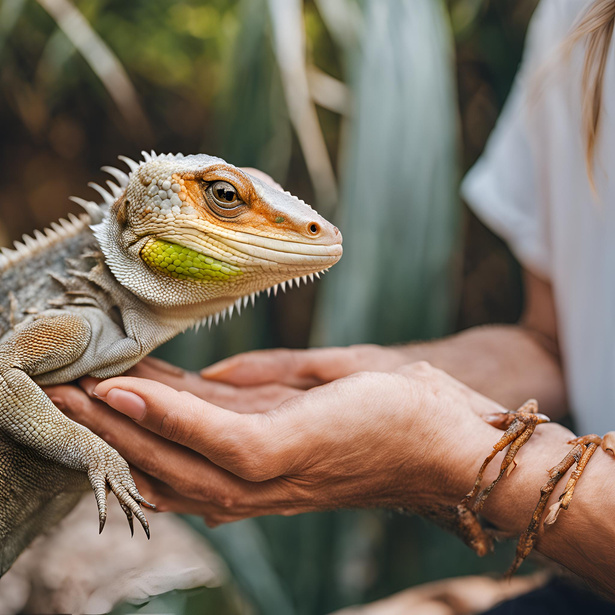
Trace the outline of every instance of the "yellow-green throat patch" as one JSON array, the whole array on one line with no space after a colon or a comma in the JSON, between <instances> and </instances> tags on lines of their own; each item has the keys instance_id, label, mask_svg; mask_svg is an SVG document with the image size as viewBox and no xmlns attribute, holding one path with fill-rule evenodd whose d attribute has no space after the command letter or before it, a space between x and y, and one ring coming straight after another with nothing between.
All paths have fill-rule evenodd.
<instances>
[{"instance_id":1,"label":"yellow-green throat patch","mask_svg":"<svg viewBox=\"0 0 615 615\"><path fill-rule=\"evenodd\" d=\"M151 267L157 270L177 279L188 279L205 282L221 282L242 274L241 269L235 266L201 254L190 248L177 244L158 239L148 241L141 251L141 259Z\"/></svg>"}]
</instances>

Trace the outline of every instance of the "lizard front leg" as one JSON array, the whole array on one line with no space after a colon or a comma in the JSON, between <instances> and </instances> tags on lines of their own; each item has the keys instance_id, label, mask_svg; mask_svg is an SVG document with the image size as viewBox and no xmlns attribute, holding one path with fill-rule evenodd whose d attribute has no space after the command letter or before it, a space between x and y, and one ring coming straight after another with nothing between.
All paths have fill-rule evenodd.
<instances>
[{"instance_id":1,"label":"lizard front leg","mask_svg":"<svg viewBox=\"0 0 615 615\"><path fill-rule=\"evenodd\" d=\"M84 427L69 419L59 411L32 378L71 364L82 355L90 342L91 332L88 322L82 317L67 312L56 315L41 317L21 327L0 346L0 429L16 441L33 450L43 457L52 460L72 469L86 472L95 494L99 512L99 527L102 532L107 514L107 486L115 493L132 527L132 515L137 516L149 538L149 526L140 505L152 507L139 493L124 459L104 441Z\"/></svg>"}]
</instances>

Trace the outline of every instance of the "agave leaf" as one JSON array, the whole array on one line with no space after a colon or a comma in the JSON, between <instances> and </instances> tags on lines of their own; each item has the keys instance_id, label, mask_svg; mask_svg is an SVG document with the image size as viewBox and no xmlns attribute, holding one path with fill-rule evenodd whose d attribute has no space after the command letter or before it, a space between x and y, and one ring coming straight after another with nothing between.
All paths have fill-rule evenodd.
<instances>
[{"instance_id":1,"label":"agave leaf","mask_svg":"<svg viewBox=\"0 0 615 615\"><path fill-rule=\"evenodd\" d=\"M48 86L56 82L62 69L66 63L76 52L75 48L60 29L56 29L48 38L42 51L35 73L33 81L40 87Z\"/></svg>"},{"instance_id":2,"label":"agave leaf","mask_svg":"<svg viewBox=\"0 0 615 615\"><path fill-rule=\"evenodd\" d=\"M279 73L269 40L269 24L266 0L242 0L238 13L238 28L233 46L222 73L226 76L217 107L221 129L219 137L221 154L235 164L243 166L254 166L270 174L282 183L285 179L291 154L292 131Z\"/></svg>"},{"instance_id":3,"label":"agave leaf","mask_svg":"<svg viewBox=\"0 0 615 615\"><path fill-rule=\"evenodd\" d=\"M8 37L15 26L26 4L26 0L4 0L0 6L0 56L1 56Z\"/></svg>"},{"instance_id":4,"label":"agave leaf","mask_svg":"<svg viewBox=\"0 0 615 615\"><path fill-rule=\"evenodd\" d=\"M260 613L266 614L295 615L296 611L286 589L273 568L269 546L257 523L253 519L248 519L214 529L208 528L200 517L184 516L185 520L195 529L207 538L220 554L244 592Z\"/></svg>"},{"instance_id":5,"label":"agave leaf","mask_svg":"<svg viewBox=\"0 0 615 615\"><path fill-rule=\"evenodd\" d=\"M329 75L315 66L309 65L307 71L308 81L311 96L315 103L324 108L339 114L344 115L349 114L351 105L351 95L347 86L342 82Z\"/></svg>"},{"instance_id":6,"label":"agave leaf","mask_svg":"<svg viewBox=\"0 0 615 615\"><path fill-rule=\"evenodd\" d=\"M315 3L332 37L341 48L348 52L355 50L359 45L363 23L363 17L360 7L355 0L316 0Z\"/></svg>"},{"instance_id":7,"label":"agave leaf","mask_svg":"<svg viewBox=\"0 0 615 615\"><path fill-rule=\"evenodd\" d=\"M341 208L339 225L344 235L345 255L327 278L319 309L319 318L313 340L317 344L345 344L361 342L391 343L440 335L450 326L453 304L452 283L452 257L458 234L458 211L457 116L451 35L443 5L435 0L367 0L361 55L356 62L356 80L354 84L354 114L346 145Z\"/></svg>"},{"instance_id":8,"label":"agave leaf","mask_svg":"<svg viewBox=\"0 0 615 615\"><path fill-rule=\"evenodd\" d=\"M309 89L305 53L305 32L303 18L303 0L268 0L275 56L280 70L285 96L290 118L298 138L318 203L326 216L337 201L337 184L331 162Z\"/></svg>"},{"instance_id":9,"label":"agave leaf","mask_svg":"<svg viewBox=\"0 0 615 615\"><path fill-rule=\"evenodd\" d=\"M125 70L118 58L101 37L97 34L79 9L67 0L36 0L46 10L89 65L101 81L131 130L143 141L151 142L152 138L152 132L136 91Z\"/></svg>"},{"instance_id":10,"label":"agave leaf","mask_svg":"<svg viewBox=\"0 0 615 615\"><path fill-rule=\"evenodd\" d=\"M476 22L482 9L487 4L486 0L454 0L451 4L450 10L451 22L455 36L462 36L472 29L472 27Z\"/></svg>"}]
</instances>

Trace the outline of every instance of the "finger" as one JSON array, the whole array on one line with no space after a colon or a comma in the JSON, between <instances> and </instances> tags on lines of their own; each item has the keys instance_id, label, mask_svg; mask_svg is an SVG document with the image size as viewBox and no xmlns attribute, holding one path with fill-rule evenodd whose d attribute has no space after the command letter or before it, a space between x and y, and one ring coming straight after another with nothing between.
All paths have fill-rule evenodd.
<instances>
[{"instance_id":1,"label":"finger","mask_svg":"<svg viewBox=\"0 0 615 615\"><path fill-rule=\"evenodd\" d=\"M154 499L157 504L157 512L171 512L202 516L210 527L247 518L274 514L289 515L321 510L321 506L308 494L306 498L303 493L294 489L292 483L278 479L264 483L255 484L243 481L237 489L229 489L220 497L206 497L202 495L197 499L184 496L162 481L144 473L137 469L131 468L140 492Z\"/></svg>"},{"instance_id":2,"label":"finger","mask_svg":"<svg viewBox=\"0 0 615 615\"><path fill-rule=\"evenodd\" d=\"M255 387L243 387L239 388L231 384L206 380L194 373L181 370L177 373L160 373L157 368L160 361L148 359L147 361L143 361L129 371L127 375L156 380L165 384L179 391L186 391L223 408L240 412L264 412L278 405L283 401L301 392L300 390L284 385L276 383Z\"/></svg>"},{"instance_id":3,"label":"finger","mask_svg":"<svg viewBox=\"0 0 615 615\"><path fill-rule=\"evenodd\" d=\"M129 418L112 410L105 402L90 399L79 388L64 385L48 389L49 393L59 404L63 412L72 419L82 424L107 442L114 448L131 464L150 474L156 475L164 480L174 480L176 469L183 465L187 474L201 474L209 464L192 450L184 448L141 427Z\"/></svg>"},{"instance_id":4,"label":"finger","mask_svg":"<svg viewBox=\"0 0 615 615\"><path fill-rule=\"evenodd\" d=\"M288 498L283 496L277 485L267 485L264 489L260 483L257 489L253 489L254 485L245 481L241 481L236 488L225 486L224 492L219 490L219 495L207 496L205 492L199 493L198 498L188 497L177 491L168 484L133 467L132 472L140 492L156 500L158 512L173 512L183 514L191 514L204 517L209 525L213 526L246 518L278 513L290 509L286 502Z\"/></svg>"},{"instance_id":5,"label":"finger","mask_svg":"<svg viewBox=\"0 0 615 615\"><path fill-rule=\"evenodd\" d=\"M221 494L242 489L245 481L215 465L212 462L191 450L174 443L138 425L127 417L114 411L101 401L95 401L89 398L78 388L71 386L51 387L50 392L58 402L65 414L91 430L115 448L132 466L173 486L175 491L184 496L195 497L199 496L214 500L219 499Z\"/></svg>"},{"instance_id":6,"label":"finger","mask_svg":"<svg viewBox=\"0 0 615 615\"><path fill-rule=\"evenodd\" d=\"M202 516L208 512L208 508L212 507L212 499L208 499L205 503L200 499L191 498L183 495L164 482L159 480L135 467L131 467L131 471L137 486L141 494L152 501L156 501L157 512L173 512L183 514L192 514Z\"/></svg>"},{"instance_id":7,"label":"finger","mask_svg":"<svg viewBox=\"0 0 615 615\"><path fill-rule=\"evenodd\" d=\"M272 384L255 387L238 387L223 383L205 380L195 373L183 370L158 359L147 357L138 364L129 370L126 375L154 380L167 385L179 391L186 391L223 408L241 413L264 412L301 392L301 390L281 384ZM79 385L88 395L92 396L93 390L101 380L90 377L85 377L79 380Z\"/></svg>"},{"instance_id":8,"label":"finger","mask_svg":"<svg viewBox=\"0 0 615 615\"><path fill-rule=\"evenodd\" d=\"M188 389L193 382L202 381L197 375L160 359L154 357L146 356L137 364L128 370L125 374L130 376L154 379L179 389L178 384L186 384ZM90 397L95 386L103 379L86 376L79 380L79 385Z\"/></svg>"},{"instance_id":9,"label":"finger","mask_svg":"<svg viewBox=\"0 0 615 615\"><path fill-rule=\"evenodd\" d=\"M146 499L156 502L158 511L167 511L204 516L208 524L212 526L245 518L268 514L293 514L313 509L313 497L302 488L290 495L287 487L288 481L277 480L255 483L245 480L215 465L203 457L138 426L135 422L115 412L102 402L90 399L77 387L63 385L47 389L69 417L79 422L104 439L130 463L131 471L139 490Z\"/></svg>"},{"instance_id":10,"label":"finger","mask_svg":"<svg viewBox=\"0 0 615 615\"><path fill-rule=\"evenodd\" d=\"M240 386L251 386L274 383L305 389L331 381L349 374L348 366L349 350L341 348L327 348L302 350L279 349L249 352L231 357L206 368L200 372L203 378Z\"/></svg>"},{"instance_id":11,"label":"finger","mask_svg":"<svg viewBox=\"0 0 615 615\"><path fill-rule=\"evenodd\" d=\"M110 406L134 420L150 431L208 457L215 464L249 480L265 480L283 472L286 456L285 445L292 440L292 433L285 428L281 414L267 419L258 414L240 414L226 410L186 392L179 392L159 382L137 378L121 377L104 381L97 386L94 392Z\"/></svg>"}]
</instances>

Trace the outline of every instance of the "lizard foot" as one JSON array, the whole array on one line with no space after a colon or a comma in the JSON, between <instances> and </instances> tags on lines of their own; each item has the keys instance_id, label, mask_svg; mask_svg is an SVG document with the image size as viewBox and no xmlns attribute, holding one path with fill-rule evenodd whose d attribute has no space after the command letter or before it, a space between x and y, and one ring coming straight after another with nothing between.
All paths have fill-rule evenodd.
<instances>
[{"instance_id":1,"label":"lizard foot","mask_svg":"<svg viewBox=\"0 0 615 615\"><path fill-rule=\"evenodd\" d=\"M491 492L505 474L510 474L517 465L515 458L519 450L530 438L538 424L549 422L549 418L542 414L537 413L538 407L536 400L530 399L516 411L511 411L488 416L484 419L494 426L506 431L494 446L492 451L485 459L478 472L473 488L462 500L457 509L459 532L469 546L482 556L492 549L492 538L481 526L478 516ZM499 474L491 484L480 491L484 473L488 465L498 453L504 450L508 445L509 448L501 464Z\"/></svg>"},{"instance_id":2,"label":"lizard foot","mask_svg":"<svg viewBox=\"0 0 615 615\"><path fill-rule=\"evenodd\" d=\"M134 535L133 516L140 522L149 540L150 537L149 524L141 508L143 506L155 510L156 506L148 502L140 495L132 477L127 462L114 450L109 447L102 460L98 459L91 465L88 471L88 477L95 494L99 513L99 533L103 530L107 516L107 494L109 489L116 495L122 509L126 515L131 531L131 536Z\"/></svg>"},{"instance_id":3,"label":"lizard foot","mask_svg":"<svg viewBox=\"0 0 615 615\"><path fill-rule=\"evenodd\" d=\"M519 410L487 416L485 420L496 427L507 430L480 467L473 489L465 496L457 508L457 528L461 536L480 556L492 549L492 537L481 525L478 514L482 509L489 494L506 473L510 474L516 466L515 456L523 445L529 440L538 425L550 421L547 416L537 413L538 406L536 400L529 400ZM549 499L558 483L576 462L576 466L557 502L550 507L544 522L545 527L551 525L557 520L560 511L568 509L577 483L594 452L600 447L606 452L615 455L615 432L609 432L602 438L594 434L573 439L568 443L574 446L565 457L548 472L549 478L540 490L541 496L527 528L521 535L518 542L515 558L505 576L512 576L532 550L536 542L542 517ZM509 448L502 462L498 476L491 484L479 492L485 470L497 453L504 450L508 445ZM475 497L474 503L470 504Z\"/></svg>"},{"instance_id":4,"label":"lizard foot","mask_svg":"<svg viewBox=\"0 0 615 615\"><path fill-rule=\"evenodd\" d=\"M556 486L569 469L576 463L576 468L572 473L564 489L557 502L550 507L544 522L545 527L551 525L556 521L561 510L567 510L571 501L575 487L587 464L600 445L603 450L613 452L609 443L612 439L613 431L602 438L593 434L574 439L567 442L574 446L564 459L548 471L549 479L541 488L541 496L527 528L521 535L518 542L515 558L506 575L510 577L516 571L535 545L540 527L540 522L547 503Z\"/></svg>"}]
</instances>

